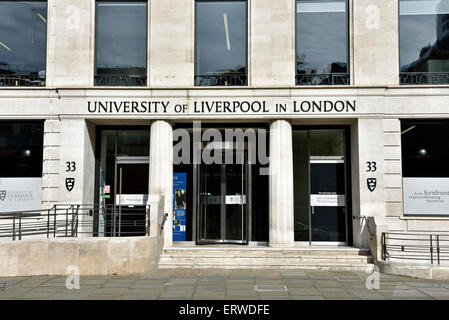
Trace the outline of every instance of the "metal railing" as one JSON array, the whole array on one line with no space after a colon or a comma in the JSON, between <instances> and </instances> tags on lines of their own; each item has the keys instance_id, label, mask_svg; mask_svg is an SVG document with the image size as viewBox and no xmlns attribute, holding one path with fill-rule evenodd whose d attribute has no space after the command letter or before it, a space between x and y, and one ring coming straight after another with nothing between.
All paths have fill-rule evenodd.
<instances>
[{"instance_id":1,"label":"metal railing","mask_svg":"<svg viewBox=\"0 0 449 320\"><path fill-rule=\"evenodd\" d=\"M424 85L429 84L433 85L444 84L449 84L449 72L400 72L400 85Z\"/></svg>"},{"instance_id":2,"label":"metal railing","mask_svg":"<svg viewBox=\"0 0 449 320\"><path fill-rule=\"evenodd\" d=\"M247 86L247 74L213 74L211 75L196 75L194 79L195 81L195 86Z\"/></svg>"},{"instance_id":3,"label":"metal railing","mask_svg":"<svg viewBox=\"0 0 449 320\"><path fill-rule=\"evenodd\" d=\"M411 233L391 232L383 232L381 241L382 249L382 260L399 260L421 262L428 262L439 265L445 262L449 262L449 235Z\"/></svg>"},{"instance_id":4,"label":"metal railing","mask_svg":"<svg viewBox=\"0 0 449 320\"><path fill-rule=\"evenodd\" d=\"M20 240L24 237L35 236L42 236L47 238L89 236L115 237L138 236L148 236L150 228L149 206L137 207L133 207L113 205L104 206L84 205L56 205L49 210L23 211L0 213L0 238L10 238L13 240Z\"/></svg>"},{"instance_id":5,"label":"metal railing","mask_svg":"<svg viewBox=\"0 0 449 320\"><path fill-rule=\"evenodd\" d=\"M332 73L328 74L296 74L296 85L349 85L349 74L343 73Z\"/></svg>"},{"instance_id":6,"label":"metal railing","mask_svg":"<svg viewBox=\"0 0 449 320\"><path fill-rule=\"evenodd\" d=\"M26 86L45 86L45 76L43 76L36 74L0 74L0 87L3 86L11 87Z\"/></svg>"},{"instance_id":7,"label":"metal railing","mask_svg":"<svg viewBox=\"0 0 449 320\"><path fill-rule=\"evenodd\" d=\"M147 75L134 75L106 74L104 75L95 75L95 86L147 86Z\"/></svg>"}]
</instances>

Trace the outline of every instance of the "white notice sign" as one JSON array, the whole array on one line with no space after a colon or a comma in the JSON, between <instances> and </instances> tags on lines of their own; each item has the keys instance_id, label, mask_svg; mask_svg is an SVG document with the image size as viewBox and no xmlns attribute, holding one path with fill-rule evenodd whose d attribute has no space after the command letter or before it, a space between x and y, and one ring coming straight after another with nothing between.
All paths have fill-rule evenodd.
<instances>
[{"instance_id":1,"label":"white notice sign","mask_svg":"<svg viewBox=\"0 0 449 320\"><path fill-rule=\"evenodd\" d=\"M449 178L403 178L404 215L449 215Z\"/></svg>"},{"instance_id":2,"label":"white notice sign","mask_svg":"<svg viewBox=\"0 0 449 320\"><path fill-rule=\"evenodd\" d=\"M148 195L146 194L122 194L117 196L116 199L116 205L132 205L143 206L147 204L148 199Z\"/></svg>"},{"instance_id":3,"label":"white notice sign","mask_svg":"<svg viewBox=\"0 0 449 320\"><path fill-rule=\"evenodd\" d=\"M0 178L0 212L39 210L41 209L42 182L42 178Z\"/></svg>"},{"instance_id":4,"label":"white notice sign","mask_svg":"<svg viewBox=\"0 0 449 320\"><path fill-rule=\"evenodd\" d=\"M345 206L345 195L336 195L338 194L331 195L317 194L319 195L313 194L311 196L311 206L322 207L341 207Z\"/></svg>"}]
</instances>

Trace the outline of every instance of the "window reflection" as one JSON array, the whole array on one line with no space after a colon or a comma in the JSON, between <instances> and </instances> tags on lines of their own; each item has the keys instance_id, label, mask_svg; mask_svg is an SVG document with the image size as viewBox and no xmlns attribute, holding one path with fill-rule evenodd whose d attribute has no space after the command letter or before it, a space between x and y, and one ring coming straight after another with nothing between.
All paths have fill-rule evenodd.
<instances>
[{"instance_id":1,"label":"window reflection","mask_svg":"<svg viewBox=\"0 0 449 320\"><path fill-rule=\"evenodd\" d=\"M449 177L449 121L409 121L403 120L401 124L402 161L403 177L432 177L434 178Z\"/></svg>"},{"instance_id":2,"label":"window reflection","mask_svg":"<svg viewBox=\"0 0 449 320\"><path fill-rule=\"evenodd\" d=\"M17 177L42 177L43 139L44 126L43 121L0 121L0 157L1 161L0 172L0 178Z\"/></svg>"},{"instance_id":3,"label":"window reflection","mask_svg":"<svg viewBox=\"0 0 449 320\"><path fill-rule=\"evenodd\" d=\"M347 4L347 0L296 0L296 85L345 85L349 84L348 68L348 27Z\"/></svg>"},{"instance_id":4,"label":"window reflection","mask_svg":"<svg viewBox=\"0 0 449 320\"><path fill-rule=\"evenodd\" d=\"M401 84L445 84L449 83L449 0L400 0L400 62Z\"/></svg>"},{"instance_id":5,"label":"window reflection","mask_svg":"<svg viewBox=\"0 0 449 320\"><path fill-rule=\"evenodd\" d=\"M147 1L122 2L102 1L97 1L97 26L96 49L96 71L95 84L99 86L146 86L147 45Z\"/></svg>"},{"instance_id":6,"label":"window reflection","mask_svg":"<svg viewBox=\"0 0 449 320\"><path fill-rule=\"evenodd\" d=\"M230 85L247 85L247 5L246 1L196 1L196 48L195 52L196 56L195 67L195 85L199 86Z\"/></svg>"},{"instance_id":7,"label":"window reflection","mask_svg":"<svg viewBox=\"0 0 449 320\"><path fill-rule=\"evenodd\" d=\"M46 68L46 38L47 26L47 1L0 1L0 86L45 86Z\"/></svg>"}]
</instances>

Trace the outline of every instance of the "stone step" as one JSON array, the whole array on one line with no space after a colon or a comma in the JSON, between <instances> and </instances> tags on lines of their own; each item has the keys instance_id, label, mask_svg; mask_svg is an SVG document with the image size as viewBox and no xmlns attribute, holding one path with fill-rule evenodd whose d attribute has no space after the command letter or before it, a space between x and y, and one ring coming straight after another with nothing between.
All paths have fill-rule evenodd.
<instances>
[{"instance_id":1,"label":"stone step","mask_svg":"<svg viewBox=\"0 0 449 320\"><path fill-rule=\"evenodd\" d=\"M309 256L313 255L324 256L338 256L342 255L347 256L366 256L370 255L369 249L348 248L340 249L332 248L316 249L304 248L306 249L298 248L285 249L267 248L247 248L243 249L235 248L164 248L162 254L181 255L223 255L227 256L232 255L237 256L235 255L249 256L254 255L261 256L302 256L306 255Z\"/></svg>"},{"instance_id":2,"label":"stone step","mask_svg":"<svg viewBox=\"0 0 449 320\"><path fill-rule=\"evenodd\" d=\"M163 249L160 259L159 268L269 268L287 268L337 270L356 270L369 272L373 270L372 258L368 249L363 249L347 247L335 248L324 247L304 248L297 247L289 248L249 247L217 246L210 247L200 246L193 247L173 247Z\"/></svg>"},{"instance_id":3,"label":"stone step","mask_svg":"<svg viewBox=\"0 0 449 320\"><path fill-rule=\"evenodd\" d=\"M341 271L355 271L372 272L374 269L374 265L370 263L354 264L339 264L335 263L333 264L329 263L325 264L307 264L303 263L299 264L284 264L278 263L274 264L260 264L256 263L252 264L238 264L234 263L230 264L205 262L198 262L194 263L186 262L164 262L159 264L159 269L191 268L215 268L238 269L262 269L266 268L287 269L297 269L318 270Z\"/></svg>"},{"instance_id":4,"label":"stone step","mask_svg":"<svg viewBox=\"0 0 449 320\"><path fill-rule=\"evenodd\" d=\"M372 262L372 258L368 256L360 257L330 256L311 256L289 257L284 257L280 256L276 257L252 256L247 257L241 256L203 256L197 255L175 256L163 255L159 258L161 264L168 262L180 262L191 263L193 264L199 262L229 264L237 263L250 264L274 264L278 263L287 264L306 264L310 263L315 264L330 264L334 263L349 264L368 263Z\"/></svg>"}]
</instances>

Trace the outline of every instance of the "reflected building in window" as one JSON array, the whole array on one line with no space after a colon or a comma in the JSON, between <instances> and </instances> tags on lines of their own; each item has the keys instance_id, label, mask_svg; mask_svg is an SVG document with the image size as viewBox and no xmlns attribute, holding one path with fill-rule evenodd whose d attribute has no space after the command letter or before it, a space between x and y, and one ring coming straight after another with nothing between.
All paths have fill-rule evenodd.
<instances>
[{"instance_id":1,"label":"reflected building in window","mask_svg":"<svg viewBox=\"0 0 449 320\"><path fill-rule=\"evenodd\" d=\"M0 1L0 86L45 86L46 74L47 20L47 1Z\"/></svg>"},{"instance_id":2,"label":"reflected building in window","mask_svg":"<svg viewBox=\"0 0 449 320\"><path fill-rule=\"evenodd\" d=\"M400 76L401 84L449 84L449 1L445 0L419 1L408 1L400 1Z\"/></svg>"},{"instance_id":3,"label":"reflected building in window","mask_svg":"<svg viewBox=\"0 0 449 320\"><path fill-rule=\"evenodd\" d=\"M147 1L97 1L96 6L97 10L96 35L96 51L95 86L146 86L147 80Z\"/></svg>"}]
</instances>

